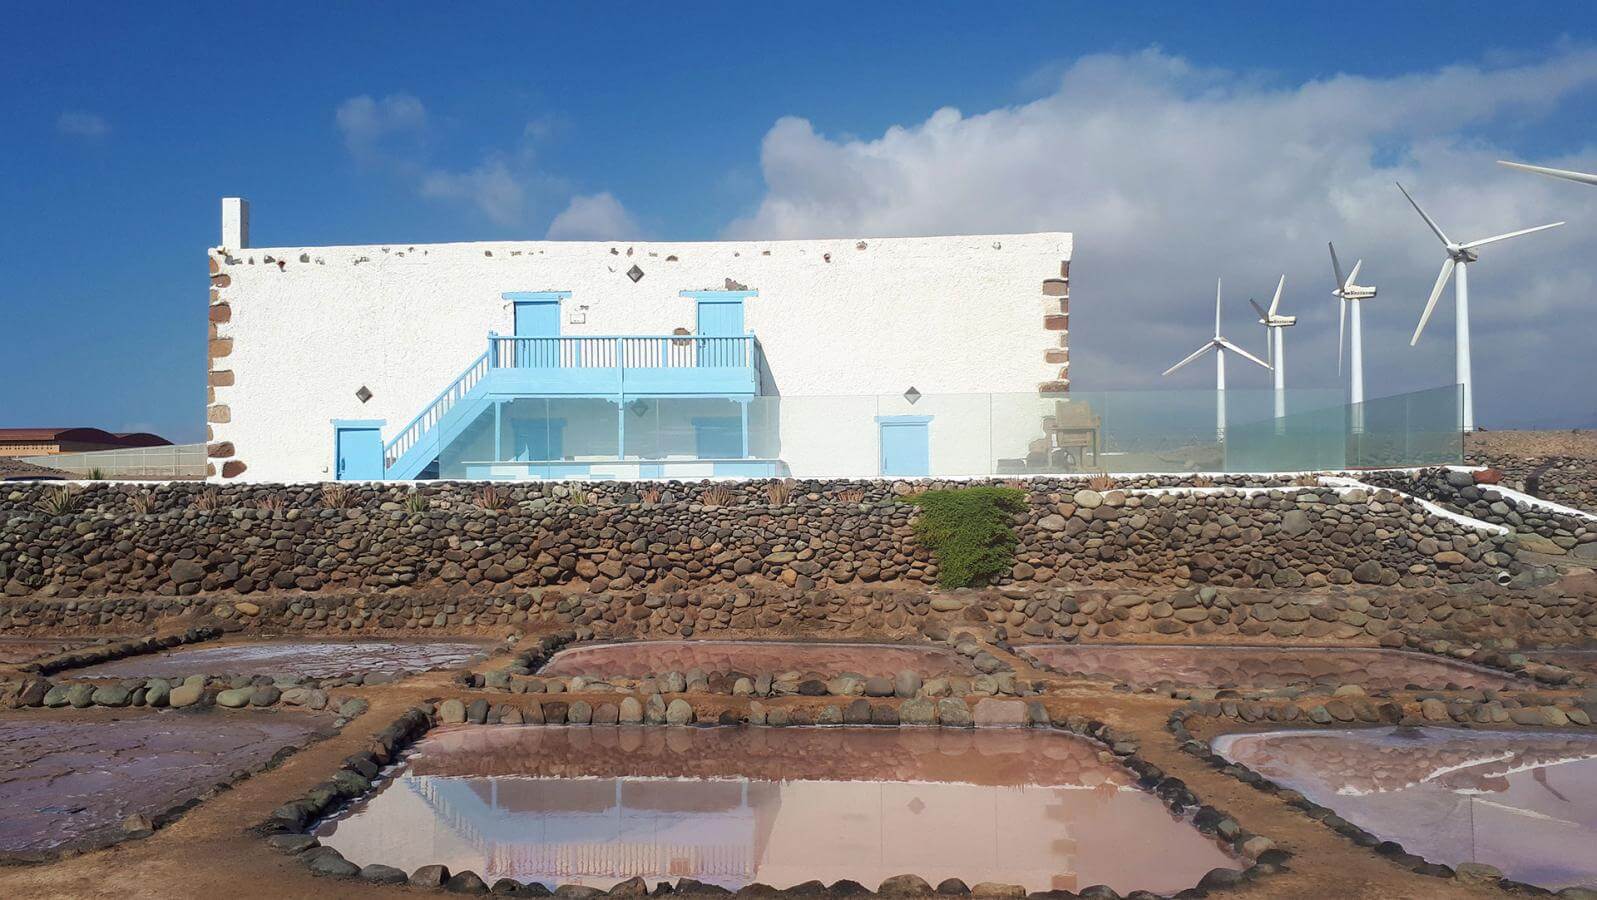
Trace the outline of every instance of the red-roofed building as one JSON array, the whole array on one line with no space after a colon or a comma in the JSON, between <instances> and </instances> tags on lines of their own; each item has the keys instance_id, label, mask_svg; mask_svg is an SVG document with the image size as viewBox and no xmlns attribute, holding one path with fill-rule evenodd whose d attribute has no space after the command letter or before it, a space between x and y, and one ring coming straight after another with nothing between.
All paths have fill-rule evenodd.
<instances>
[{"instance_id":1,"label":"red-roofed building","mask_svg":"<svg viewBox=\"0 0 1597 900\"><path fill-rule=\"evenodd\" d=\"M171 442L156 435L142 432L124 433L112 433L96 428L78 427L74 428L0 428L0 456L38 456L80 452L161 446L169 446Z\"/></svg>"}]
</instances>

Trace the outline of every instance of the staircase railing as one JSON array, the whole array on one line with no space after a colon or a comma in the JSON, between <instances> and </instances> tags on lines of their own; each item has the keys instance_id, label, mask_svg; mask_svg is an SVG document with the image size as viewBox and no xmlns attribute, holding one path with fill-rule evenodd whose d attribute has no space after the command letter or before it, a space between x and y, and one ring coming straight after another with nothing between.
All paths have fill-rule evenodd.
<instances>
[{"instance_id":1,"label":"staircase railing","mask_svg":"<svg viewBox=\"0 0 1597 900\"><path fill-rule=\"evenodd\" d=\"M385 447L385 465L391 467L408 452L416 446L443 418L463 398L486 376L490 369L489 353L485 351L411 421Z\"/></svg>"}]
</instances>

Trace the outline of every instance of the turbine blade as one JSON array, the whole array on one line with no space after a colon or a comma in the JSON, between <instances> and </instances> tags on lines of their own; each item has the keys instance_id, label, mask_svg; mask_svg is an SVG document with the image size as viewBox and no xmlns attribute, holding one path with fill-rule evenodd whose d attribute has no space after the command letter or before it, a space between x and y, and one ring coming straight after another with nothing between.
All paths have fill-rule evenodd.
<instances>
[{"instance_id":1,"label":"turbine blade","mask_svg":"<svg viewBox=\"0 0 1597 900\"><path fill-rule=\"evenodd\" d=\"M1280 279L1271 304L1269 308L1269 312L1272 317L1276 314L1278 309L1284 287L1284 281L1285 277L1283 273Z\"/></svg>"},{"instance_id":2,"label":"turbine blade","mask_svg":"<svg viewBox=\"0 0 1597 900\"><path fill-rule=\"evenodd\" d=\"M1561 226L1565 222L1557 222L1545 225L1516 231L1475 241L1462 245L1463 249L1471 249L1492 243Z\"/></svg>"},{"instance_id":3,"label":"turbine blade","mask_svg":"<svg viewBox=\"0 0 1597 900\"><path fill-rule=\"evenodd\" d=\"M1165 371L1162 375L1167 376L1196 360L1208 350L1215 345L1212 341L1202 346L1187 357Z\"/></svg>"},{"instance_id":4,"label":"turbine blade","mask_svg":"<svg viewBox=\"0 0 1597 900\"><path fill-rule=\"evenodd\" d=\"M1271 365L1244 350L1223 337L1216 339L1215 343L1225 349L1236 353L1248 360L1266 369L1272 369Z\"/></svg>"},{"instance_id":5,"label":"turbine blade","mask_svg":"<svg viewBox=\"0 0 1597 900\"><path fill-rule=\"evenodd\" d=\"M1396 183L1400 190L1444 245L1452 244L1445 234L1436 223L1417 203L1401 184Z\"/></svg>"},{"instance_id":6,"label":"turbine blade","mask_svg":"<svg viewBox=\"0 0 1597 900\"><path fill-rule=\"evenodd\" d=\"M1337 367L1338 374L1341 375L1344 350L1346 310L1347 300L1339 298L1339 321L1338 344Z\"/></svg>"},{"instance_id":7,"label":"turbine blade","mask_svg":"<svg viewBox=\"0 0 1597 900\"><path fill-rule=\"evenodd\" d=\"M1221 313L1221 290L1222 280L1217 278L1216 304L1215 317L1215 336L1217 339L1220 335Z\"/></svg>"},{"instance_id":8,"label":"turbine blade","mask_svg":"<svg viewBox=\"0 0 1597 900\"><path fill-rule=\"evenodd\" d=\"M1362 265L1362 259L1359 259L1356 263L1346 282L1343 286L1345 289L1354 285Z\"/></svg>"},{"instance_id":9,"label":"turbine blade","mask_svg":"<svg viewBox=\"0 0 1597 900\"><path fill-rule=\"evenodd\" d=\"M1333 269L1336 278L1336 282L1339 287L1343 287L1345 283L1339 261L1334 247L1334 243L1328 242Z\"/></svg>"},{"instance_id":10,"label":"turbine blade","mask_svg":"<svg viewBox=\"0 0 1597 900\"><path fill-rule=\"evenodd\" d=\"M1432 314L1439 298L1456 265L1456 261L1449 257L1443 264L1427 303L1411 340L1411 346L1416 345L1420 335Z\"/></svg>"},{"instance_id":11,"label":"turbine blade","mask_svg":"<svg viewBox=\"0 0 1597 900\"><path fill-rule=\"evenodd\" d=\"M1592 185L1597 185L1597 175L1588 174L1570 170L1564 170L1499 160L1499 164L1512 168L1520 170Z\"/></svg>"},{"instance_id":12,"label":"turbine blade","mask_svg":"<svg viewBox=\"0 0 1597 900\"><path fill-rule=\"evenodd\" d=\"M1262 320L1268 320L1269 316L1265 309L1258 304L1255 299L1249 298L1249 303L1256 311Z\"/></svg>"}]
</instances>

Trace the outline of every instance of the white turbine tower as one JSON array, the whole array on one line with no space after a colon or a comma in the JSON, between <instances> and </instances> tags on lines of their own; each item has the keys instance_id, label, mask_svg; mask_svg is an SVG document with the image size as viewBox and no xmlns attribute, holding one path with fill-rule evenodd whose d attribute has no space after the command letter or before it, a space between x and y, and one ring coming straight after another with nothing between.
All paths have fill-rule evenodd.
<instances>
[{"instance_id":1,"label":"white turbine tower","mask_svg":"<svg viewBox=\"0 0 1597 900\"><path fill-rule=\"evenodd\" d=\"M1597 185L1597 175L1588 174L1575 171L1550 168L1500 160L1499 164L1512 168L1525 171L1592 185Z\"/></svg>"},{"instance_id":2,"label":"white turbine tower","mask_svg":"<svg viewBox=\"0 0 1597 900\"><path fill-rule=\"evenodd\" d=\"M1560 226L1565 222L1557 222L1463 243L1453 242L1399 183L1400 190L1443 244L1447 255L1411 341L1414 346L1428 321L1449 278L1456 273L1455 291L1456 309L1456 383L1462 385L1463 428L1466 432L1475 430L1471 373L1468 301L1468 265L1478 259L1476 248L1492 243Z\"/></svg>"},{"instance_id":3,"label":"white turbine tower","mask_svg":"<svg viewBox=\"0 0 1597 900\"><path fill-rule=\"evenodd\" d=\"M1284 364L1284 329L1295 325L1297 317L1280 315L1278 311L1282 296L1285 276L1282 274L1268 311L1250 298L1249 302L1259 315L1259 322L1266 328L1268 362L1273 372L1274 404L1274 415L1277 420L1286 416Z\"/></svg>"},{"instance_id":4,"label":"white turbine tower","mask_svg":"<svg viewBox=\"0 0 1597 900\"><path fill-rule=\"evenodd\" d=\"M1225 353L1229 350L1266 369L1272 368L1269 364L1246 352L1221 335L1220 324L1221 281L1217 279L1217 287L1215 313L1215 332L1213 338L1184 359L1165 371L1163 375L1167 376L1196 360L1212 348L1216 354L1216 427L1218 440L1224 441L1226 422L1226 399Z\"/></svg>"},{"instance_id":5,"label":"white turbine tower","mask_svg":"<svg viewBox=\"0 0 1597 900\"><path fill-rule=\"evenodd\" d=\"M1377 287L1356 285L1356 279L1362 265L1362 259L1356 261L1352 271L1344 278L1333 244L1328 243L1337 287L1331 293L1338 298L1339 312L1338 373L1341 371L1344 341L1350 311L1351 318L1350 361L1350 401L1353 411L1353 429L1356 433L1363 431L1363 408L1364 398L1361 301L1373 299L1377 294Z\"/></svg>"}]
</instances>

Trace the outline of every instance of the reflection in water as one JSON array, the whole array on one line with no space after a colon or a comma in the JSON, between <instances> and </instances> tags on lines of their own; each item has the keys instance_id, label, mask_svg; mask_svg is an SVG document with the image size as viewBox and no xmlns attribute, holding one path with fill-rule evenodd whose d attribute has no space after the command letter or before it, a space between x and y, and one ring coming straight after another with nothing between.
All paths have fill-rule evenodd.
<instances>
[{"instance_id":1,"label":"reflection in water","mask_svg":"<svg viewBox=\"0 0 1597 900\"><path fill-rule=\"evenodd\" d=\"M1214 843L1133 786L1126 770L1099 762L1095 745L1068 735L1032 732L730 727L697 729L470 726L431 733L375 795L317 829L318 837L358 865L379 862L411 869L433 862L495 878L607 886L634 876L656 879L690 877L732 888L756 881L783 888L811 879L854 879L872 888L887 877L912 871L935 883L947 877L1023 884L1032 890L1108 885L1118 890L1174 891L1193 886L1210 868L1236 866ZM1131 846L1157 856L1157 865L1126 851Z\"/></svg>"},{"instance_id":2,"label":"reflection in water","mask_svg":"<svg viewBox=\"0 0 1597 900\"><path fill-rule=\"evenodd\" d=\"M1165 681L1191 686L1269 688L1298 684L1357 684L1371 690L1394 690L1413 684L1424 688L1469 687L1498 689L1530 686L1510 675L1442 658L1395 650L1348 648L1122 645L1042 645L1022 646L1021 651L1043 665L1065 672L1109 676L1126 683L1140 686Z\"/></svg>"},{"instance_id":3,"label":"reflection in water","mask_svg":"<svg viewBox=\"0 0 1597 900\"><path fill-rule=\"evenodd\" d=\"M553 675L600 674L610 676L642 677L672 671L738 672L749 673L796 671L833 675L845 673L888 676L905 669L927 674L972 674L968 660L945 648L903 646L882 644L769 641L644 641L569 648L556 653L539 673Z\"/></svg>"},{"instance_id":4,"label":"reflection in water","mask_svg":"<svg viewBox=\"0 0 1597 900\"><path fill-rule=\"evenodd\" d=\"M1439 863L1481 862L1495 866L1511 878L1551 889L1597 885L1597 748L1597 736L1508 732L1476 732L1439 728L1402 728L1323 732L1285 732L1221 736L1214 741L1216 752L1304 795L1380 837L1402 843L1407 850Z\"/></svg>"},{"instance_id":5,"label":"reflection in water","mask_svg":"<svg viewBox=\"0 0 1597 900\"><path fill-rule=\"evenodd\" d=\"M77 670L73 674L89 677L167 677L194 674L258 674L315 678L335 677L347 674L414 672L462 665L476 654L486 653L491 642L466 639L438 641L408 640L278 640L243 642L204 647L186 647L150 655L129 657Z\"/></svg>"}]
</instances>

